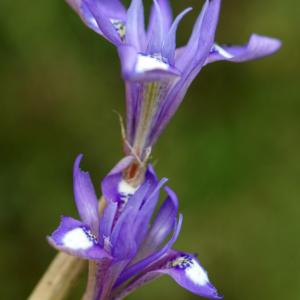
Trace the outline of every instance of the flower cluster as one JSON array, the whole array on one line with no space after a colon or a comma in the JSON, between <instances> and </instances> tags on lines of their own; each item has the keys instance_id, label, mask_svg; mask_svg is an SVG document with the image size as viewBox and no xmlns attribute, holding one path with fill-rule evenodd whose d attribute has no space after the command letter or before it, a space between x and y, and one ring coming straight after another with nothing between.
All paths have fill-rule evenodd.
<instances>
[{"instance_id":1,"label":"flower cluster","mask_svg":"<svg viewBox=\"0 0 300 300\"><path fill-rule=\"evenodd\" d=\"M176 49L176 31L181 20L192 8L187 8L173 20L172 11L168 0L154 0L149 19L149 24L145 30L144 12L142 0L132 0L127 10L119 0L67 0L88 26L116 46L120 58L122 73L126 87L127 109L126 146L127 154L132 151L142 160L146 159L151 148L181 103L191 83L204 66L212 62L224 60L235 62L242 62L259 58L271 54L279 49L281 44L279 40L254 34L250 38L248 44L241 46L221 46L215 43L215 34L219 16L221 0L206 0L203 8L195 23L190 39L185 46Z\"/></svg>"},{"instance_id":2,"label":"flower cluster","mask_svg":"<svg viewBox=\"0 0 300 300\"><path fill-rule=\"evenodd\" d=\"M75 200L81 221L76 220L70 217L62 217L60 226L48 239L50 243L59 250L94 262L93 269L93 284L88 285L86 295L91 295L90 299L122 299L140 286L164 274L171 276L177 283L195 294L213 299L220 299L215 288L210 283L206 272L194 255L172 249L180 231L182 220L182 215L178 215L178 201L175 193L168 187L164 187L167 196L156 214L155 209L159 202L159 196L162 189L167 180L163 179L159 181L150 164L147 169L144 182L138 187L134 188L128 185L122 178L122 172L131 161L125 158L109 173L102 183L102 193L105 200L105 207L103 212L99 212L97 197L88 173L81 171L79 167L81 156L78 156L74 166L74 190Z\"/></svg>"},{"instance_id":3,"label":"flower cluster","mask_svg":"<svg viewBox=\"0 0 300 300\"><path fill-rule=\"evenodd\" d=\"M209 280L206 272L194 255L175 250L173 246L179 234L182 222L182 216L178 214L178 201L175 193L168 187L164 187L166 179L159 180L148 160L152 147L179 106L193 80L205 65L216 61L225 60L235 62L241 62L258 58L271 54L280 48L280 40L253 34L247 44L242 46L221 46L215 43L215 34L222 0L206 0L203 8L195 23L191 36L185 46L176 49L176 32L181 19L192 9L188 8L173 19L169 0L153 0L148 27L145 26L143 0L132 0L128 9L118 0L67 0L87 26L116 46L120 58L122 74L126 88L127 114L124 141L125 156L102 181L102 196L100 206L88 173L81 171L79 166L82 156L77 157L74 167L74 189L75 201L81 221L68 217L62 217L60 226L47 239L56 249L89 261L89 276L87 288L84 296L84 300L103 300L122 299L140 286L164 274L169 275L180 285L194 294L212 299L221 298ZM161 205L159 197L163 189L166 194L166 198Z\"/></svg>"}]
</instances>

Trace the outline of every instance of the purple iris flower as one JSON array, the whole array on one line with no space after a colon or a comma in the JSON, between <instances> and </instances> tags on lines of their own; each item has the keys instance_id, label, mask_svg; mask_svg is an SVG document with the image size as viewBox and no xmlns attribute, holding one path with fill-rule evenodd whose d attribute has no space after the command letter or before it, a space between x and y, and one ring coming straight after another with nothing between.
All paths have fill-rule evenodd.
<instances>
[{"instance_id":1,"label":"purple iris flower","mask_svg":"<svg viewBox=\"0 0 300 300\"><path fill-rule=\"evenodd\" d=\"M48 237L49 243L59 250L90 261L90 268L89 281L85 296L86 300L122 299L140 286L152 280L165 274L170 276L180 285L194 294L212 299L221 299L216 290L210 282L206 272L194 255L172 249L180 231L183 216L178 215L178 201L175 193L169 187L163 187L167 196L156 213L156 208L159 204L159 196L166 179L158 180L152 167L148 166L143 184L134 188L122 179L122 172L131 162L130 158L123 159L108 175L102 182L102 190L106 204L103 211L99 212L98 201L89 174L80 170L81 155L75 160L74 171L74 190L75 200L81 221L76 220L70 217L62 217L60 226Z\"/></svg>"},{"instance_id":2,"label":"purple iris flower","mask_svg":"<svg viewBox=\"0 0 300 300\"><path fill-rule=\"evenodd\" d=\"M141 161L146 159L153 145L183 100L188 88L203 66L216 61L226 60L233 62L242 62L255 59L272 54L279 49L281 44L279 40L254 34L250 38L247 44L242 46L221 46L215 43L215 34L219 16L221 0L206 0L203 8L195 24L190 38L187 44L183 47L176 49L176 31L179 23L185 14L189 12L190 8L186 9L173 20L172 11L168 0L154 0L147 29L145 29L144 12L142 0L132 0L127 11L120 0L66 0L88 26L116 46L121 60L122 72L126 87L127 109L126 141L125 148L127 154L134 153Z\"/></svg>"}]
</instances>

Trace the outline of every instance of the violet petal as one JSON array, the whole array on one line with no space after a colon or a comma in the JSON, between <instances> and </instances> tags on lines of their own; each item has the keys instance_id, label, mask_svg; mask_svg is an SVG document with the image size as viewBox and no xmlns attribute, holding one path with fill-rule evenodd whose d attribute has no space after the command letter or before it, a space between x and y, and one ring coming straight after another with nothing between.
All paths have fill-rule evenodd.
<instances>
[{"instance_id":1,"label":"violet petal","mask_svg":"<svg viewBox=\"0 0 300 300\"><path fill-rule=\"evenodd\" d=\"M81 220L92 228L95 233L98 230L99 224L98 201L93 185L88 172L85 172L80 169L80 163L83 156L79 155L76 160L74 166L73 176L74 186L74 191L75 201Z\"/></svg>"},{"instance_id":2,"label":"violet petal","mask_svg":"<svg viewBox=\"0 0 300 300\"><path fill-rule=\"evenodd\" d=\"M87 225L70 217L62 217L61 222L58 228L48 238L49 243L58 250L63 251L71 255L77 256L84 259L92 260L111 259L111 256L105 251L101 248L95 235Z\"/></svg>"},{"instance_id":3,"label":"violet petal","mask_svg":"<svg viewBox=\"0 0 300 300\"><path fill-rule=\"evenodd\" d=\"M242 46L225 46L227 45L221 46L215 45L212 50L205 63L206 64L212 63L212 62L224 60L234 62L243 62L258 59L272 54L278 50L281 46L281 42L277 39L259 35L253 34L250 38L247 44Z\"/></svg>"}]
</instances>

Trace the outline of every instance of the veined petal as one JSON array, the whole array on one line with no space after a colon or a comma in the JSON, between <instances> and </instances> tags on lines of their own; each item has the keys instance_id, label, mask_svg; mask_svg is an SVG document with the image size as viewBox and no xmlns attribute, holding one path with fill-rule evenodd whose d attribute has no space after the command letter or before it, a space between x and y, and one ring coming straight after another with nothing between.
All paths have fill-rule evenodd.
<instances>
[{"instance_id":1,"label":"veined petal","mask_svg":"<svg viewBox=\"0 0 300 300\"><path fill-rule=\"evenodd\" d=\"M136 220L139 214L140 210L144 203L148 199L148 195L152 193L154 187L157 183L157 179L154 173L148 170L146 173L144 183L139 187L134 189L122 180L119 184L119 191L123 191L123 197L128 197L125 191L129 189L132 193L129 198L123 198L124 202L118 204L118 215L114 219L114 228L110 225L104 224L104 229L109 227L112 228L111 233L106 233L106 236L110 236L110 240L112 253L116 260L131 259L136 254L137 246L137 242L136 237L139 232L145 230L136 224Z\"/></svg>"},{"instance_id":2,"label":"veined petal","mask_svg":"<svg viewBox=\"0 0 300 300\"><path fill-rule=\"evenodd\" d=\"M273 54L275 52L281 47L281 42L277 39L272 38L255 34L252 34L247 44L242 46L220 46L215 44L212 49L210 54L207 59L205 64L213 63L212 62L224 60L234 62L242 62L256 59Z\"/></svg>"},{"instance_id":3,"label":"veined petal","mask_svg":"<svg viewBox=\"0 0 300 300\"><path fill-rule=\"evenodd\" d=\"M146 39L145 33L144 14L144 9L142 0L132 0L131 4L128 10L127 16L126 29L126 35L125 40L127 45L128 44L133 46L139 51L144 51Z\"/></svg>"},{"instance_id":4,"label":"veined petal","mask_svg":"<svg viewBox=\"0 0 300 300\"><path fill-rule=\"evenodd\" d=\"M173 251L169 254L170 258L166 262L165 266L157 270L156 272L164 273L170 276L180 285L191 292L200 296L212 299L222 299L222 297L218 295L217 291L214 287L210 282L207 273L195 256L187 253Z\"/></svg>"},{"instance_id":5,"label":"veined petal","mask_svg":"<svg viewBox=\"0 0 300 300\"><path fill-rule=\"evenodd\" d=\"M180 22L185 15L193 9L191 8L187 8L177 16L170 29L163 43L162 52L162 58L163 56L167 60L170 65L174 66L175 64L175 59L176 39L176 34L178 26Z\"/></svg>"},{"instance_id":6,"label":"veined petal","mask_svg":"<svg viewBox=\"0 0 300 300\"><path fill-rule=\"evenodd\" d=\"M135 227L139 229L138 230L136 236L136 240L138 245L142 245L141 244L144 240L149 229L149 225L154 212L156 207L159 200L160 191L163 185L167 182L168 178L162 178L162 179L150 188L149 188L147 197L144 202L140 210L135 222Z\"/></svg>"},{"instance_id":7,"label":"veined petal","mask_svg":"<svg viewBox=\"0 0 300 300\"><path fill-rule=\"evenodd\" d=\"M112 231L113 223L115 219L117 212L118 207L118 203L116 202L111 201L107 201L100 222L100 228L99 241L100 245L106 249L110 249L111 245L110 244L110 236Z\"/></svg>"},{"instance_id":8,"label":"veined petal","mask_svg":"<svg viewBox=\"0 0 300 300\"><path fill-rule=\"evenodd\" d=\"M137 246L134 239L134 235L132 233L135 213L133 208L130 208L124 211L123 211L114 228L111 236L112 254L115 260L120 261L118 260L130 259L136 254Z\"/></svg>"},{"instance_id":9,"label":"veined petal","mask_svg":"<svg viewBox=\"0 0 300 300\"><path fill-rule=\"evenodd\" d=\"M216 289L210 282L207 273L195 256L187 253L171 250L167 255L150 267L140 276L135 279L126 286L121 293L120 298L116 297L116 299L121 299L142 285L147 283L165 274L173 278L180 286L197 295L211 299L222 299L223 297L218 294Z\"/></svg>"},{"instance_id":10,"label":"veined petal","mask_svg":"<svg viewBox=\"0 0 300 300\"><path fill-rule=\"evenodd\" d=\"M129 81L125 81L126 95L126 136L127 140L130 145L133 145L136 126L136 124L138 116L137 116L139 109L138 110L139 98L139 92L140 86L141 84L137 82L133 83ZM125 153L130 154L132 150L127 146L129 145L124 145L125 151Z\"/></svg>"},{"instance_id":11,"label":"veined petal","mask_svg":"<svg viewBox=\"0 0 300 300\"><path fill-rule=\"evenodd\" d=\"M111 259L111 256L107 252L102 249L98 243L97 237L93 234L89 226L70 217L62 217L61 222L57 230L52 233L48 238L49 243L54 247L59 250L78 257L85 259L92 260Z\"/></svg>"},{"instance_id":12,"label":"veined petal","mask_svg":"<svg viewBox=\"0 0 300 300\"><path fill-rule=\"evenodd\" d=\"M128 263L128 260L124 259L122 260L114 260L112 264L109 267L103 279L103 281L99 282L101 284L102 288L102 294L99 299L115 299L111 294L112 288L119 275Z\"/></svg>"},{"instance_id":13,"label":"veined petal","mask_svg":"<svg viewBox=\"0 0 300 300\"><path fill-rule=\"evenodd\" d=\"M174 231L172 236L170 240L159 250L149 256L134 264L127 268L121 275L116 283L115 287L119 286L133 276L143 272L150 266L157 261L165 256L165 255L171 248L177 239L181 228L182 222L183 217L180 214L178 222L174 227Z\"/></svg>"},{"instance_id":14,"label":"veined petal","mask_svg":"<svg viewBox=\"0 0 300 300\"><path fill-rule=\"evenodd\" d=\"M120 290L119 290L117 286L113 291L112 295L114 300L121 300L125 298L130 294L139 288L148 283L164 275L157 272L149 272L145 274L132 281L132 282Z\"/></svg>"},{"instance_id":15,"label":"veined petal","mask_svg":"<svg viewBox=\"0 0 300 300\"><path fill-rule=\"evenodd\" d=\"M117 257L119 257L126 252L131 253L130 251L124 250L126 242L129 238L125 233L120 234L121 231L128 230L130 231L130 239L135 240L136 232L137 231L141 230L141 228L137 228L134 224L140 209L147 200L157 185L158 181L156 175L150 166L146 173L144 183L137 187L134 187L128 184L122 177L122 172L126 166L128 166L132 160L130 159L123 159L110 173L104 180L102 184L105 197L110 197L101 219L100 232L100 237L101 245L111 246L106 244L106 242L111 243L112 248L113 246ZM119 246L122 242L123 239L124 245ZM125 216L129 219L127 221ZM128 229L124 228L127 226Z\"/></svg>"},{"instance_id":16,"label":"veined petal","mask_svg":"<svg viewBox=\"0 0 300 300\"><path fill-rule=\"evenodd\" d=\"M182 101L186 93L188 88L203 66L213 44L220 10L221 0L207 0L196 22L192 35L188 44L181 53L181 54L176 61L175 65L182 73L180 79L172 88L167 96L153 129L153 133L151 137L150 144L154 144L158 137L178 108Z\"/></svg>"},{"instance_id":17,"label":"veined petal","mask_svg":"<svg viewBox=\"0 0 300 300\"><path fill-rule=\"evenodd\" d=\"M91 180L88 172L83 172L80 168L80 163L83 155L79 155L75 161L73 175L74 179L74 193L76 205L81 219L83 222L92 228L93 232L98 233L99 223L98 200Z\"/></svg>"},{"instance_id":18,"label":"veined petal","mask_svg":"<svg viewBox=\"0 0 300 300\"><path fill-rule=\"evenodd\" d=\"M176 195L170 188L166 187L165 190L167 191L168 195L167 199L165 200L157 214L149 232L146 237L145 241L144 241L138 254L140 258L144 258L152 253L157 250L160 245L167 237L169 235L175 224L178 212L178 200Z\"/></svg>"}]
</instances>

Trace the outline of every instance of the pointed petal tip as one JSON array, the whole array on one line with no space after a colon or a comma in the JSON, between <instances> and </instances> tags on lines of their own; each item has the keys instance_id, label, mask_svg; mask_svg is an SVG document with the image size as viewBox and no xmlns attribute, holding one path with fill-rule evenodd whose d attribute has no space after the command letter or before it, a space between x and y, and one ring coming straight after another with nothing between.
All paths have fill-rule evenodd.
<instances>
[{"instance_id":1,"label":"pointed petal tip","mask_svg":"<svg viewBox=\"0 0 300 300\"><path fill-rule=\"evenodd\" d=\"M169 181L169 179L165 177L163 177L160 181L160 183L162 186Z\"/></svg>"},{"instance_id":2,"label":"pointed petal tip","mask_svg":"<svg viewBox=\"0 0 300 300\"><path fill-rule=\"evenodd\" d=\"M278 39L266 36L256 34L252 34L249 39L247 43L241 46L230 46L226 45L222 46L215 44L206 60L205 65L213 62L226 60L225 61L235 62L239 63L262 58L273 54L279 50L282 46L282 42Z\"/></svg>"},{"instance_id":3,"label":"pointed petal tip","mask_svg":"<svg viewBox=\"0 0 300 300\"><path fill-rule=\"evenodd\" d=\"M164 186L164 189L166 192L168 196L173 203L177 210L178 208L178 198L176 194L170 187L166 186L165 188Z\"/></svg>"},{"instance_id":4,"label":"pointed petal tip","mask_svg":"<svg viewBox=\"0 0 300 300\"><path fill-rule=\"evenodd\" d=\"M206 270L202 266L195 256L190 254L178 251L173 251L173 255L171 251L171 258L168 263L166 269L162 270L163 273L167 274L173 278L179 285L191 292L197 295L210 299L221 299L224 297L219 295L216 288L212 284L209 279Z\"/></svg>"},{"instance_id":5,"label":"pointed petal tip","mask_svg":"<svg viewBox=\"0 0 300 300\"><path fill-rule=\"evenodd\" d=\"M98 199L92 182L89 173L80 169L80 165L83 155L79 154L76 159L74 164L73 171L73 189L75 201L77 209L82 221L89 225L94 231L98 226L99 222L98 203Z\"/></svg>"},{"instance_id":6,"label":"pointed petal tip","mask_svg":"<svg viewBox=\"0 0 300 300\"><path fill-rule=\"evenodd\" d=\"M148 171L156 177L156 174L153 166L150 162L150 164L148 164Z\"/></svg>"},{"instance_id":7,"label":"pointed petal tip","mask_svg":"<svg viewBox=\"0 0 300 300\"><path fill-rule=\"evenodd\" d=\"M234 56L231 61L235 61L235 59L238 61L243 61L257 59L265 57L273 54L281 48L282 44L282 43L279 39L262 35L256 34L252 34L249 39L248 44L247 44L243 47L241 47L239 52L235 53L234 52ZM235 50L234 48L233 51Z\"/></svg>"},{"instance_id":8,"label":"pointed petal tip","mask_svg":"<svg viewBox=\"0 0 300 300\"><path fill-rule=\"evenodd\" d=\"M80 167L82 160L84 156L81 152L80 154L78 154L74 162L73 167L73 176L75 180L75 177L80 175L80 173L87 173L88 175L88 172L82 171L82 169Z\"/></svg>"},{"instance_id":9,"label":"pointed petal tip","mask_svg":"<svg viewBox=\"0 0 300 300\"><path fill-rule=\"evenodd\" d=\"M161 259L156 262L153 266L150 266L148 270L142 276L138 277L136 281L131 286L132 290L159 276L164 274L169 276L175 280L177 284L178 284L185 289L190 292L201 297L217 300L219 299L223 299L223 295L220 295L217 290L212 284L209 279L206 271L199 262L194 255L187 253L179 251L174 250L170 250L166 255L161 256Z\"/></svg>"},{"instance_id":10,"label":"pointed petal tip","mask_svg":"<svg viewBox=\"0 0 300 300\"><path fill-rule=\"evenodd\" d=\"M80 169L80 164L83 158L83 154L81 153L79 154L78 154L75 160L74 165L74 171Z\"/></svg>"},{"instance_id":11,"label":"pointed petal tip","mask_svg":"<svg viewBox=\"0 0 300 300\"><path fill-rule=\"evenodd\" d=\"M186 14L192 10L191 6L183 11L177 16L172 25L167 35L167 36L163 42L162 49L162 56L168 61L171 66L175 66L175 61L176 41L176 35L178 26L181 21Z\"/></svg>"}]
</instances>

